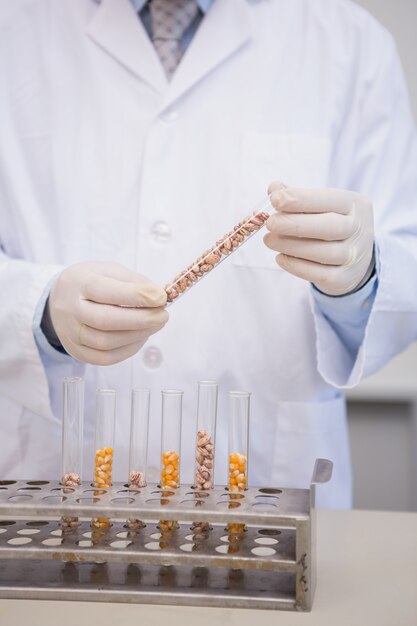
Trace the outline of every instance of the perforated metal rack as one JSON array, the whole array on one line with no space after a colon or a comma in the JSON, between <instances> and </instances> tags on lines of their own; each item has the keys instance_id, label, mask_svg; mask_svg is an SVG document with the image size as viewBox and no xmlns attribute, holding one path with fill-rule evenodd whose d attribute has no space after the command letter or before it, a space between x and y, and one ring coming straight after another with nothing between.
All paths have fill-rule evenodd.
<instances>
[{"instance_id":1,"label":"perforated metal rack","mask_svg":"<svg viewBox=\"0 0 417 626\"><path fill-rule=\"evenodd\" d=\"M327 482L331 478L332 462L322 459L317 459L310 489L250 488L243 494L232 494L224 487L215 487L210 493L194 491L188 484L172 492L154 485L132 491L120 483L107 490L96 489L87 483L75 488L64 488L54 481L0 481L0 598L14 598L113 601L211 606L310 610L315 586L315 521L314 510L316 485ZM60 516L76 516L80 518L80 527L63 532L59 523ZM113 525L107 530L91 529L91 517L110 517ZM170 533L160 533L158 519L178 521L178 530ZM204 533L192 529L192 522L211 522L211 531ZM140 519L145 525L141 530L130 530L125 521L130 518ZM245 532L232 534L226 525L231 523L246 524Z\"/></svg>"}]
</instances>

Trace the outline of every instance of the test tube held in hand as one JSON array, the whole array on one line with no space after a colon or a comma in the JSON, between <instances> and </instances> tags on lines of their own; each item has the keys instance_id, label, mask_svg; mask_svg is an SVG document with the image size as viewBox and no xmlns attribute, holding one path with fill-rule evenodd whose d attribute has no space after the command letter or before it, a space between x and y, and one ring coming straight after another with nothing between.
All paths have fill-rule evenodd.
<instances>
[{"instance_id":1,"label":"test tube held in hand","mask_svg":"<svg viewBox=\"0 0 417 626\"><path fill-rule=\"evenodd\" d=\"M95 449L94 478L94 487L101 489L105 489L110 487L112 483L112 473L114 449L114 439L116 408L116 392L112 389L98 389L96 399ZM96 529L105 529L111 526L109 518L93 518L92 523L92 527Z\"/></svg>"},{"instance_id":2,"label":"test tube held in hand","mask_svg":"<svg viewBox=\"0 0 417 626\"><path fill-rule=\"evenodd\" d=\"M129 474L128 481L129 489L136 490L146 486L146 473L147 463L148 441L149 412L150 402L150 390L145 388L132 390L131 409L130 444L129 463ZM141 520L134 518L127 519L127 527L132 530L140 530L144 525Z\"/></svg>"},{"instance_id":3,"label":"test tube held in hand","mask_svg":"<svg viewBox=\"0 0 417 626\"><path fill-rule=\"evenodd\" d=\"M168 306L177 299L210 272L213 268L217 266L226 258L248 240L265 225L266 221L275 210L272 206L268 197L253 211L251 215L247 216L239 222L225 235L216 241L216 243L206 250L192 263L173 279L170 283L165 286Z\"/></svg>"},{"instance_id":4,"label":"test tube held in hand","mask_svg":"<svg viewBox=\"0 0 417 626\"><path fill-rule=\"evenodd\" d=\"M162 413L161 436L161 487L167 491L178 488L180 483L180 465L181 443L182 405L183 392L178 390L164 390L162 393ZM169 520L160 520L159 525L162 535L177 529L177 521ZM163 500L163 490L161 494Z\"/></svg>"},{"instance_id":5,"label":"test tube held in hand","mask_svg":"<svg viewBox=\"0 0 417 626\"><path fill-rule=\"evenodd\" d=\"M195 460L195 475L194 484L196 503L198 503L199 492L212 490L214 482L215 440L217 409L217 402L218 386L216 382L208 380L199 382L198 387L197 430ZM193 529L196 536L202 533L206 533L210 528L209 522L193 522Z\"/></svg>"},{"instance_id":6,"label":"test tube held in hand","mask_svg":"<svg viewBox=\"0 0 417 626\"><path fill-rule=\"evenodd\" d=\"M245 491L247 487L248 473L249 420L250 393L243 391L229 391L229 486L230 500L233 500L234 494ZM229 547L231 542L240 540L239 534L245 531L245 524L232 523L228 524L229 540ZM230 501L229 508L235 508L235 503Z\"/></svg>"},{"instance_id":7,"label":"test tube held in hand","mask_svg":"<svg viewBox=\"0 0 417 626\"><path fill-rule=\"evenodd\" d=\"M62 454L61 485L69 489L80 485L82 472L83 438L84 400L84 379L77 377L68 377L63 379L63 404L62 427ZM78 517L68 516L63 516L60 522L61 528L65 532L78 527L79 523Z\"/></svg>"}]
</instances>

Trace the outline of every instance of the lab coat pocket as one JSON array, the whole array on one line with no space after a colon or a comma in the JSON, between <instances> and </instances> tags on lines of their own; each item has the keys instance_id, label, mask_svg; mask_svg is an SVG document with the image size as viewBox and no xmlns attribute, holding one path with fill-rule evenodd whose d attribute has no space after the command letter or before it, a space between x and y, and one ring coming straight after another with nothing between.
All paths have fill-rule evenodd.
<instances>
[{"instance_id":1,"label":"lab coat pocket","mask_svg":"<svg viewBox=\"0 0 417 626\"><path fill-rule=\"evenodd\" d=\"M328 485L320 487L319 501L321 505L340 508L348 508L351 504L351 479L349 443L345 399L340 394L333 398L325 401L311 402L302 402L286 401L278 403L276 420L273 469L274 479L287 486L306 488L309 484L316 458L328 458L335 464L332 479Z\"/></svg>"},{"instance_id":2,"label":"lab coat pocket","mask_svg":"<svg viewBox=\"0 0 417 626\"><path fill-rule=\"evenodd\" d=\"M330 140L326 137L300 133L285 134L275 133L246 132L242 135L238 168L234 191L234 213L237 221L253 211L267 195L268 185L275 180L282 180L286 185L305 187L327 187L331 148ZM233 255L233 261L236 266L256 267L276 270L275 253L266 247L262 239L262 232L253 237Z\"/></svg>"}]
</instances>

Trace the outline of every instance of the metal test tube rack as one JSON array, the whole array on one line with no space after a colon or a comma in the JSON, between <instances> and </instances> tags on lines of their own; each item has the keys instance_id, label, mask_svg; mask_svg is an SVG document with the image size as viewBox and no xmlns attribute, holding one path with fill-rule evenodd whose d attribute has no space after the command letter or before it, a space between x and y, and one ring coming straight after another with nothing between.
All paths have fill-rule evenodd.
<instances>
[{"instance_id":1,"label":"metal test tube rack","mask_svg":"<svg viewBox=\"0 0 417 626\"><path fill-rule=\"evenodd\" d=\"M105 490L94 488L88 483L69 489L53 481L0 481L0 598L101 601L251 608L263 608L307 611L311 609L315 585L315 486L331 480L332 462L319 458L315 464L310 489L250 488L242 494L232 494L224 487L216 486L209 492L197 492L188 484L173 490L150 484L139 490L129 490L126 484L118 483ZM177 520L180 526L163 545L159 541L158 518ZM246 529L240 540L229 543L227 524L231 523L245 523ZM198 513L198 520L211 522L212 528L206 536L193 535L191 524ZM60 516L77 516L82 519L79 527L63 533L59 525ZM113 522L111 528L98 531L91 529L92 517L109 517ZM137 516L147 524L142 530L130 531L126 525L126 519Z\"/></svg>"}]
</instances>

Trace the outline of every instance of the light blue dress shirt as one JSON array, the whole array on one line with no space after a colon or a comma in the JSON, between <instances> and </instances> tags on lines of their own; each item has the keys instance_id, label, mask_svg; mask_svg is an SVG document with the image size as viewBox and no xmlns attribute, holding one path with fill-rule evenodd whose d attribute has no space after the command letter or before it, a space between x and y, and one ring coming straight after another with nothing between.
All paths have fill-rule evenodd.
<instances>
[{"instance_id":1,"label":"light blue dress shirt","mask_svg":"<svg viewBox=\"0 0 417 626\"><path fill-rule=\"evenodd\" d=\"M362 288L355 292L343 296L333 297L325 295L312 286L313 297L318 313L324 316L345 346L353 362L363 340L366 327L375 297L378 283L378 251L375 245L376 273ZM65 353L58 350L51 345L41 329L41 323L44 309L54 278L50 282L45 289L36 309L33 320L33 331L40 353L43 362L45 366L52 363L72 361L71 357ZM184 34L182 41L183 51L188 47L204 16L215 0L195 0L200 11ZM149 8L147 4L148 0L131 0L132 5L138 13L149 36L151 36L151 24Z\"/></svg>"}]
</instances>

